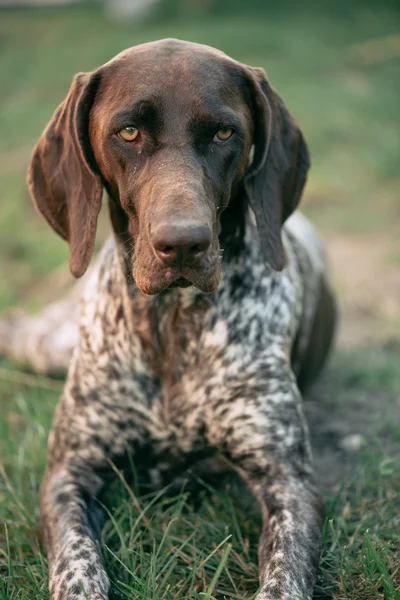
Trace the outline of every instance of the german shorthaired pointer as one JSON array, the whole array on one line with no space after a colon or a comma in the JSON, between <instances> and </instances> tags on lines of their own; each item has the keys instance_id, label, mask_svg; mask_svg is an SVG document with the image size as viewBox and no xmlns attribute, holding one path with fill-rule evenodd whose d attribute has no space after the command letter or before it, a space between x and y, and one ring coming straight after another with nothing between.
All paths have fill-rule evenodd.
<instances>
[{"instance_id":1,"label":"german shorthaired pointer","mask_svg":"<svg viewBox=\"0 0 400 600\"><path fill-rule=\"evenodd\" d=\"M100 556L91 505L113 474L110 462L122 468L131 452L138 467L148 470L160 486L201 458L222 455L240 474L261 505L263 524L259 547L260 589L256 600L312 599L319 557L322 508L314 480L308 432L303 413L301 392L313 381L324 362L333 337L336 310L323 251L312 226L298 213L288 220L300 200L309 164L309 152L300 130L261 69L248 67L209 47L175 40L165 40L129 48L92 73L79 73L34 150L29 173L29 185L35 204L56 232L70 243L70 269L76 278L85 273L92 254L103 189L107 192L114 235L88 278L81 305L80 326L64 390L49 438L47 470L41 490L41 519L50 565L50 595L52 600L106 600L110 586ZM37 340L46 337L36 330Z\"/></svg>"}]
</instances>

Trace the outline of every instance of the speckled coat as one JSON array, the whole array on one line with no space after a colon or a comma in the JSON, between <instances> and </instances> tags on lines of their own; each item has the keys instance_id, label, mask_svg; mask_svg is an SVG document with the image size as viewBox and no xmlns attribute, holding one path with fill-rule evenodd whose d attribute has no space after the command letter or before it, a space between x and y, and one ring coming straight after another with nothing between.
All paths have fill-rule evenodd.
<instances>
[{"instance_id":1,"label":"speckled coat","mask_svg":"<svg viewBox=\"0 0 400 600\"><path fill-rule=\"evenodd\" d=\"M75 277L84 274L91 256L103 188L108 192L114 235L87 281L81 304L78 333L74 299L44 314L30 327L14 322L10 355L27 356L36 348L35 364L62 367L74 346L65 388L50 432L47 469L41 490L41 519L48 556L51 600L107 600L109 585L98 547L99 521L94 501L113 475L113 465L122 469L131 455L138 471L149 475L155 485L163 485L202 459L220 457L241 475L259 502L264 520L259 546L260 588L256 600L311 599L318 565L322 519L321 500L315 487L307 428L303 414L301 392L318 374L332 341L336 313L323 252L312 226L298 213L287 220L299 202L309 164L308 150L299 128L261 70L248 67L209 47L173 40L166 40L129 49L93 73L78 75L34 151L28 178L34 202L53 228L71 244L70 267ZM154 231L207 231L207 247L194 257L172 247L179 260L171 260L171 245L156 246Z\"/></svg>"},{"instance_id":2,"label":"speckled coat","mask_svg":"<svg viewBox=\"0 0 400 600\"><path fill-rule=\"evenodd\" d=\"M217 291L208 296L193 288L171 290L151 298L141 293L133 282L128 284L115 242L110 239L87 284L82 301L79 343L74 351L65 388L49 440L48 486L43 485L44 510L57 522L55 539L47 545L54 550L50 580L54 598L80 598L78 579L85 585L91 599L105 600L108 584L82 501L70 504L78 485L90 497L98 494L111 475L110 460L121 468L128 453L133 453L136 468L146 469L157 486L167 482L200 459L221 453L244 478L261 504L265 521L260 546L261 591L256 599L311 598L319 555L321 505L313 478L308 433L295 374L300 376L312 331L326 269L323 252L311 225L298 213L288 221L284 237L289 259L287 267L280 274L272 270L264 260L252 219L248 219L244 247L239 257L225 263L223 278ZM52 527L46 527L47 536L54 535Z\"/></svg>"}]
</instances>

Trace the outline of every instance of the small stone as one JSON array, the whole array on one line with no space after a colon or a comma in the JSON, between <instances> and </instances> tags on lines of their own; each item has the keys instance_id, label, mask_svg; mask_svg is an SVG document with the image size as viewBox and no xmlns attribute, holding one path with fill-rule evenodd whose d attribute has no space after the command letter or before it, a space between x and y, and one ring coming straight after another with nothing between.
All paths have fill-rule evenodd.
<instances>
[{"instance_id":1,"label":"small stone","mask_svg":"<svg viewBox=\"0 0 400 600\"><path fill-rule=\"evenodd\" d=\"M359 451L364 444L365 440L363 436L359 434L351 434L343 437L339 445L345 450L351 452L355 452Z\"/></svg>"}]
</instances>

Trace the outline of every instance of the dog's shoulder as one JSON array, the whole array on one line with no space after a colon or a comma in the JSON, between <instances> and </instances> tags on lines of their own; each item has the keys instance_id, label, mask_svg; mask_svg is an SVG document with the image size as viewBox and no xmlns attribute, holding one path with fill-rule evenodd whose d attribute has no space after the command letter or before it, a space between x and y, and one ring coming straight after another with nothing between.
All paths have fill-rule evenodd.
<instances>
[{"instance_id":1,"label":"dog's shoulder","mask_svg":"<svg viewBox=\"0 0 400 600\"><path fill-rule=\"evenodd\" d=\"M291 253L295 255L300 265L300 269L299 276L302 277L301 268L307 267L309 275L317 277L324 273L329 273L329 266L325 250L321 239L315 228L309 220L301 213L301 212L296 211L286 222L283 228L283 236L285 245Z\"/></svg>"}]
</instances>

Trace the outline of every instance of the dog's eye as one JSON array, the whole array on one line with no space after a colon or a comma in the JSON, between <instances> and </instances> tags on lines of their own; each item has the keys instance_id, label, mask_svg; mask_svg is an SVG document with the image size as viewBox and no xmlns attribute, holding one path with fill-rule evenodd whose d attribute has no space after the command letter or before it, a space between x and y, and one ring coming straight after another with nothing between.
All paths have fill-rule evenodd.
<instances>
[{"instance_id":1,"label":"dog's eye","mask_svg":"<svg viewBox=\"0 0 400 600\"><path fill-rule=\"evenodd\" d=\"M139 134L139 130L135 127L133 126L128 126L121 129L118 133L119 137L121 137L124 141L128 142L132 142L133 141L137 138Z\"/></svg>"},{"instance_id":2,"label":"dog's eye","mask_svg":"<svg viewBox=\"0 0 400 600\"><path fill-rule=\"evenodd\" d=\"M217 142L222 142L226 141L232 136L234 132L232 128L220 128L214 137L214 141Z\"/></svg>"}]
</instances>

